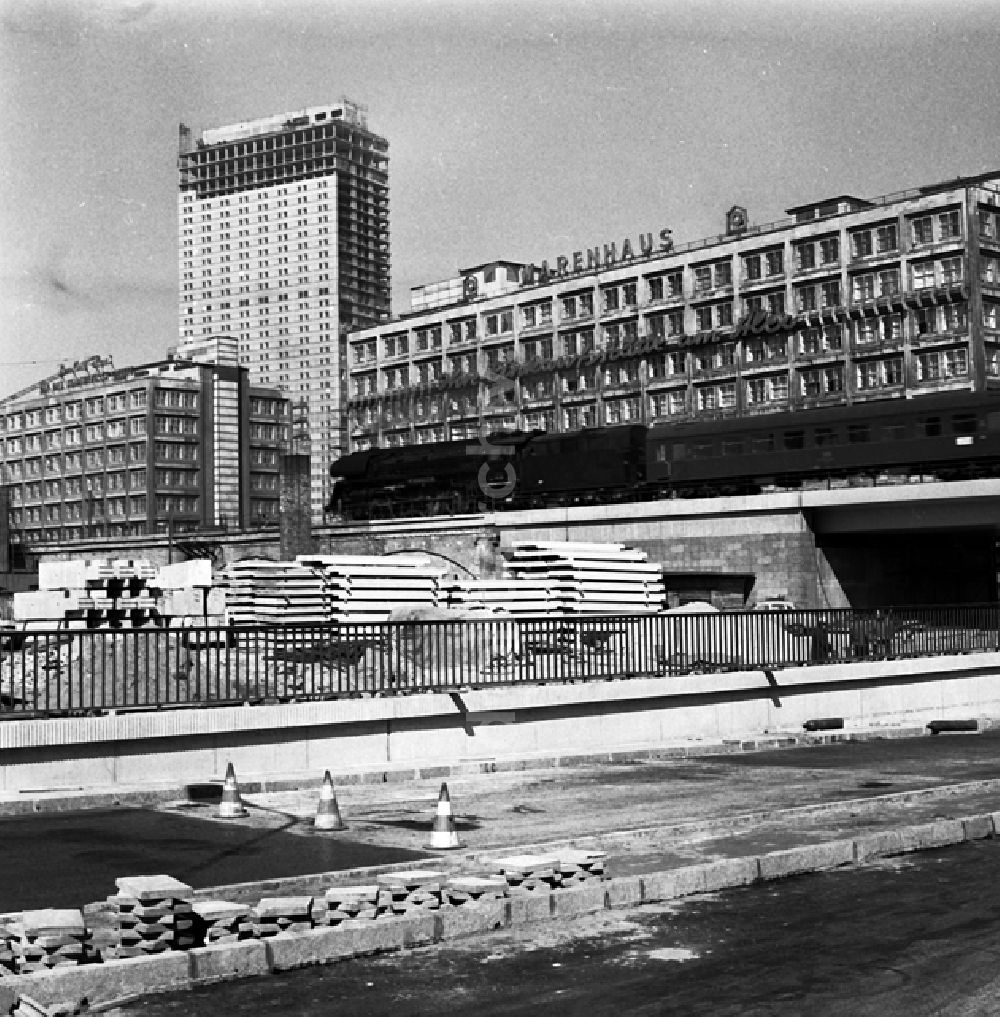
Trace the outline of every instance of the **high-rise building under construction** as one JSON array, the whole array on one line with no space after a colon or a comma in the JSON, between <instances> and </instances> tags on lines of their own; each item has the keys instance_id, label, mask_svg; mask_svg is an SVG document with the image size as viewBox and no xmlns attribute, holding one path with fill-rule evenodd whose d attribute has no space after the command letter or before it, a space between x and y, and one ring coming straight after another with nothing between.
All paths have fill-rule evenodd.
<instances>
[{"instance_id":1,"label":"high-rise building under construction","mask_svg":"<svg viewBox=\"0 0 1000 1017\"><path fill-rule=\"evenodd\" d=\"M181 345L225 334L237 339L240 362L249 368L251 383L283 388L293 401L293 433L308 431L312 461L312 515L319 521L329 494L329 467L346 449L346 333L387 320L390 312L390 274L387 141L368 130L365 108L346 101L207 130L196 136L183 124L180 129L178 207Z\"/></svg>"}]
</instances>

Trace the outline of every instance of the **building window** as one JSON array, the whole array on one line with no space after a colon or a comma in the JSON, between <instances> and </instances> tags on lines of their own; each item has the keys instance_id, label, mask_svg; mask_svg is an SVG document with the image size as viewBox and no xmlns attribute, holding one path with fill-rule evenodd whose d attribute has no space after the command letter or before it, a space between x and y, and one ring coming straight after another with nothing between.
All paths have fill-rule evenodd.
<instances>
[{"instance_id":1,"label":"building window","mask_svg":"<svg viewBox=\"0 0 1000 1017\"><path fill-rule=\"evenodd\" d=\"M935 284L934 261L916 262L911 266L912 276L912 289L917 290L932 288Z\"/></svg>"},{"instance_id":2,"label":"building window","mask_svg":"<svg viewBox=\"0 0 1000 1017\"><path fill-rule=\"evenodd\" d=\"M939 238L943 241L949 239L958 238L962 236L960 214L958 209L953 209L938 215Z\"/></svg>"},{"instance_id":3,"label":"building window","mask_svg":"<svg viewBox=\"0 0 1000 1017\"><path fill-rule=\"evenodd\" d=\"M870 230L863 230L851 234L852 258L855 260L866 258L872 254L872 236Z\"/></svg>"},{"instance_id":4,"label":"building window","mask_svg":"<svg viewBox=\"0 0 1000 1017\"><path fill-rule=\"evenodd\" d=\"M911 233L911 240L914 245L929 244L933 242L932 217L929 215L912 218L910 221Z\"/></svg>"},{"instance_id":5,"label":"building window","mask_svg":"<svg viewBox=\"0 0 1000 1017\"><path fill-rule=\"evenodd\" d=\"M788 394L788 375L783 373L779 375L772 375L748 379L745 383L745 390L747 405L752 406L787 402Z\"/></svg>"},{"instance_id":6,"label":"building window","mask_svg":"<svg viewBox=\"0 0 1000 1017\"><path fill-rule=\"evenodd\" d=\"M856 364L856 378L858 391L869 391L902 385L903 377L903 364L902 357L889 357L872 360L863 361Z\"/></svg>"}]
</instances>

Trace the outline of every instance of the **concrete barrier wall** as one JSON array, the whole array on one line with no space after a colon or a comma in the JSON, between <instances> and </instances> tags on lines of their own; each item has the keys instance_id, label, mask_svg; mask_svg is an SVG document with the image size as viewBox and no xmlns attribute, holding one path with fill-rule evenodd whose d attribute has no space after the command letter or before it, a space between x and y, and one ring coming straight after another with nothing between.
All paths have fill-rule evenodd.
<instances>
[{"instance_id":1,"label":"concrete barrier wall","mask_svg":"<svg viewBox=\"0 0 1000 1017\"><path fill-rule=\"evenodd\" d=\"M221 778L231 760L244 781L292 774L345 773L408 765L423 766L531 755L589 753L668 745L698 739L707 743L801 730L806 719L839 715L850 729L925 723L931 719L1000 716L1000 654L987 654L788 669L768 674L758 671L665 678L646 678L500 688L467 692L255 706L128 713L92 717L6 721L0 725L0 793L73 788L96 789L138 785L172 787Z\"/></svg>"}]
</instances>

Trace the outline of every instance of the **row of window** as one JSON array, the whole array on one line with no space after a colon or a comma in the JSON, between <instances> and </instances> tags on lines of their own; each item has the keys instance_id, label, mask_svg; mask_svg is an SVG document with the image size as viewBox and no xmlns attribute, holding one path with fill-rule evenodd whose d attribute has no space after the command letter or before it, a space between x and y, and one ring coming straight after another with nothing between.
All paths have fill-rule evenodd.
<instances>
[{"instance_id":1,"label":"row of window","mask_svg":"<svg viewBox=\"0 0 1000 1017\"><path fill-rule=\"evenodd\" d=\"M791 343L784 337L761 337L742 340L742 361L748 366L775 359L787 359L789 355L812 356L841 351L848 342L856 350L880 344L902 343L907 332L911 339L962 334L968 331L967 304L959 303L915 309L906 315L899 313L865 318L846 327L839 324L805 328L798 331ZM477 353L449 355L444 363L440 360L381 369L384 391L389 392L438 381L448 372L451 376L477 373L481 362L487 371L497 371L517 358L515 346L512 342ZM558 348L553 339L526 340L521 342L521 362L529 362L535 358L552 359L554 355L578 356L598 349L593 328L560 336ZM703 370L732 365L737 361L737 342L721 340L696 349L691 353L696 369ZM668 314L649 317L650 335L663 340L681 335L682 322ZM661 354L646 354L650 377L657 377L660 363L686 364L688 355L684 349ZM377 394L378 375L371 371L352 377L352 397L363 397ZM634 341L639 337L635 323L625 323L606 337L608 341ZM984 302L984 324L992 328L1000 327L1000 302L988 302Z\"/></svg>"},{"instance_id":2,"label":"row of window","mask_svg":"<svg viewBox=\"0 0 1000 1017\"><path fill-rule=\"evenodd\" d=\"M916 291L961 283L964 277L964 264L962 256L955 256L911 263L909 288ZM849 277L850 299L856 303L894 295L902 291L899 265L871 271L854 273ZM792 290L793 310L799 312L838 307L844 303L840 278L813 283L796 284ZM693 307L695 331L705 331L732 327L734 320L734 302L730 300ZM772 293L748 295L741 300L743 314L761 310L776 314L786 314L786 294L783 289ZM677 310L647 315L651 335L684 334L686 310ZM414 329L412 350L416 353L441 350L445 325L438 324ZM485 319L485 337L489 338L513 332L513 310L487 315ZM477 340L475 318L447 324L449 346ZM521 308L524 329L552 323L551 302ZM411 339L405 332L382 337L383 355L388 358L409 355ZM368 339L351 344L354 366L377 360L377 339ZM606 324L602 327L607 338L627 338L637 330L636 322ZM1000 284L1000 258L986 258L982 272L984 281ZM592 316L592 309L585 315L570 315L567 320Z\"/></svg>"},{"instance_id":3,"label":"row of window","mask_svg":"<svg viewBox=\"0 0 1000 1017\"><path fill-rule=\"evenodd\" d=\"M524 412L523 429L554 430L558 414L566 431L595 426L655 421L689 415L693 406L700 414L736 409L737 403L737 383L726 382L712 385L696 386L691 397L685 388L648 394L644 402L640 395L604 400L600 406L595 402L564 407L560 412L554 408ZM859 392L901 387L903 383L903 358L891 357L856 365L856 387ZM777 406L788 403L789 385L787 373L748 380L743 383L744 402L748 407ZM918 381L928 381L961 376L968 372L965 351L946 351L917 358ZM838 366L800 372L797 381L802 398L815 398L844 391L844 367ZM418 443L445 440L445 426L440 425L415 429L414 440ZM385 433L385 444L390 447L410 443L409 430ZM479 425L471 425L471 434L463 433L463 425L451 425L450 438L474 437ZM382 421L387 425L405 425L410 421L403 419ZM359 421L359 426L372 426L374 421ZM357 447L369 447L363 440Z\"/></svg>"},{"instance_id":4,"label":"row of window","mask_svg":"<svg viewBox=\"0 0 1000 1017\"><path fill-rule=\"evenodd\" d=\"M791 379L786 371L741 380L729 379L693 386L694 407L699 413L736 409L738 389L742 388L745 405L750 407L788 403ZM472 416L479 412L475 396L457 399L418 401L414 408L386 407L381 413L373 407L363 407L351 416L353 428L406 425L412 420L442 420L447 416ZM913 359L916 383L929 383L965 378L969 371L968 353L965 347L919 353ZM902 355L866 358L853 364L855 392L865 392L902 387L904 380L904 361ZM846 367L843 363L796 370L794 380L800 398L814 398L835 395L845 391ZM653 419L687 414L691 411L687 386L647 394L648 418ZM619 423L642 419L642 396L637 392L620 398L604 398L604 423ZM596 393L600 378L596 370L580 373L574 383L562 378L562 392L569 394ZM597 412L597 404L591 401L583 405L564 407L564 413L573 416ZM550 379L545 389L531 392L534 397L553 396L554 388ZM530 417L555 413L554 408L525 412L525 428ZM1000 372L1000 346L994 357L995 370Z\"/></svg>"}]
</instances>

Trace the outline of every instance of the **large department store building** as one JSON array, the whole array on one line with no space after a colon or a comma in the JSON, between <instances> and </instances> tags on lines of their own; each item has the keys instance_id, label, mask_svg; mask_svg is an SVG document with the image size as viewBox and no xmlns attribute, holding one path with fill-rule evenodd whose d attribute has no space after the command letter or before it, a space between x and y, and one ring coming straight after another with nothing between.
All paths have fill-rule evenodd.
<instances>
[{"instance_id":1,"label":"large department store building","mask_svg":"<svg viewBox=\"0 0 1000 1017\"><path fill-rule=\"evenodd\" d=\"M366 108L345 98L340 102L210 129L197 134L182 125L179 150L178 245L180 287L179 336L182 343L224 333L237 339L240 363L249 368L251 383L280 388L292 398L298 416L306 421L311 442L311 498L314 519L321 520L329 492L331 463L344 452L342 393L345 379L346 333L390 318L390 271L388 188L388 142L368 129Z\"/></svg>"},{"instance_id":2,"label":"large department store building","mask_svg":"<svg viewBox=\"0 0 1000 1017\"><path fill-rule=\"evenodd\" d=\"M664 227L561 256L537 266L502 261L464 270L459 278L415 289L412 314L349 335L348 424L351 450L471 437L485 429L569 431L587 427L752 414L890 398L917 397L924 392L1000 387L1000 172L869 199L845 196L788 209L789 219L761 226L749 225L745 210L735 205L726 216L726 233L679 246Z\"/></svg>"}]
</instances>

